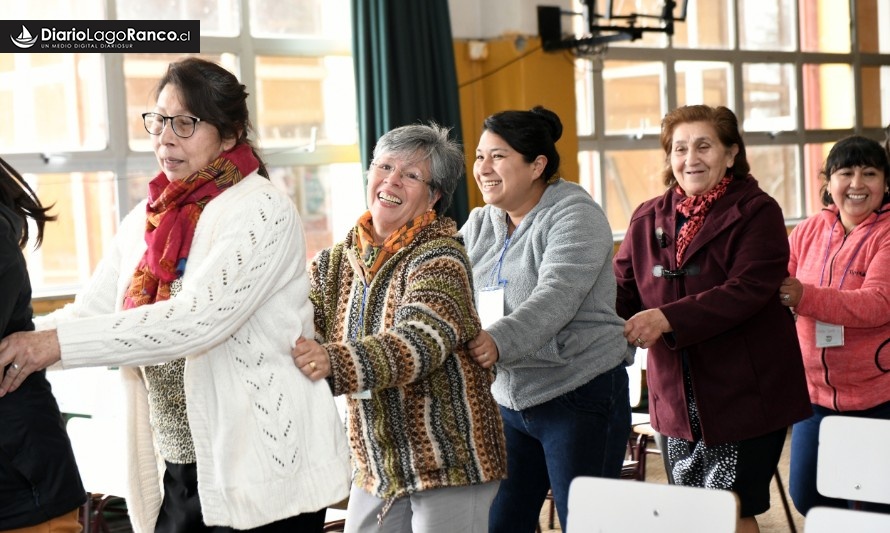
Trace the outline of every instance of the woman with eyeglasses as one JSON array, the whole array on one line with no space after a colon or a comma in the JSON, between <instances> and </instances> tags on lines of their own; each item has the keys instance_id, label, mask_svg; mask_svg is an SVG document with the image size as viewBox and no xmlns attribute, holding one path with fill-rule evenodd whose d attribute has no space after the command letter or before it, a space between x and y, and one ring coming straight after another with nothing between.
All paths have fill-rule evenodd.
<instances>
[{"instance_id":1,"label":"woman with eyeglasses","mask_svg":"<svg viewBox=\"0 0 890 533\"><path fill-rule=\"evenodd\" d=\"M0 398L0 517L0 531L78 533L82 530L77 513L87 497L78 470L62 416L44 371L31 373L16 392ZM30 240L29 218L36 228L35 249L42 243L45 223L56 219L42 203L24 178L0 158L0 335L5 336L17 331L30 331L34 329L30 279L22 250ZM17 363L0 365L0 373L15 373L19 370Z\"/></svg>"},{"instance_id":2,"label":"woman with eyeglasses","mask_svg":"<svg viewBox=\"0 0 890 533\"><path fill-rule=\"evenodd\" d=\"M779 301L779 286L787 275L789 249L781 208L753 179L735 114L725 107L691 105L669 112L662 121L661 142L665 154L664 193L639 205L635 210L613 263L618 285L617 310L627 320L623 331L628 343L647 349L647 374L651 425L666 438L669 477L676 484L734 491L740 501L739 533L760 530L755 517L770 507L770 484L781 455L789 426L811 414L793 315Z\"/></svg>"},{"instance_id":3,"label":"woman with eyeglasses","mask_svg":"<svg viewBox=\"0 0 890 533\"><path fill-rule=\"evenodd\" d=\"M497 369L492 391L505 426L509 477L502 483L492 507L489 524L490 533L533 533L549 488L561 523L565 528L569 485L576 476L620 477L631 425L628 375L624 366L633 361L634 349L624 341L623 322L615 313L615 280L611 269L612 233L604 212L583 188L559 177L560 157L556 145L563 132L561 119L551 110L539 106L529 110L507 110L486 117L476 150L474 177L486 206L473 210L461 230L472 263L477 302L484 328L469 345L471 354L482 367Z\"/></svg>"},{"instance_id":4,"label":"woman with eyeglasses","mask_svg":"<svg viewBox=\"0 0 890 533\"><path fill-rule=\"evenodd\" d=\"M491 392L492 372L474 363L465 344L479 332L479 321L474 307L469 261L453 220L443 215L464 172L464 156L460 145L448 138L448 130L435 124L414 124L393 129L377 140L367 178L367 209L344 240L318 254L311 264L311 298L315 306L316 340L305 334L293 350L295 364L313 380L327 379L335 395L346 395L348 432L355 472L345 522L347 532L390 533L464 533L488 531L489 506L506 471L503 430Z\"/></svg>"},{"instance_id":5,"label":"woman with eyeglasses","mask_svg":"<svg viewBox=\"0 0 890 533\"><path fill-rule=\"evenodd\" d=\"M293 202L269 182L262 160L251 145L245 87L227 70L203 59L189 58L171 64L158 84L155 109L143 116L161 170L149 185L148 198L127 216L90 281L71 304L39 321L37 332L13 334L0 342L0 367L9 367L0 385L0 396L14 394L30 375L58 362L62 368L120 365L127 402L129 494L125 495L133 529L138 533L321 532L326 507L347 497L349 478L348 448L330 388L307 379L294 367L289 353L297 336L314 334L302 226Z\"/></svg>"}]
</instances>

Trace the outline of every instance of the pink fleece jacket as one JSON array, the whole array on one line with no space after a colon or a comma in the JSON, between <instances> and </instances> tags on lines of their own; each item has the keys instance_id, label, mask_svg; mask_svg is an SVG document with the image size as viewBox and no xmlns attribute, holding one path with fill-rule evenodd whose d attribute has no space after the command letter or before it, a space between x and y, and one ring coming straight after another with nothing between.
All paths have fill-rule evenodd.
<instances>
[{"instance_id":1,"label":"pink fleece jacket","mask_svg":"<svg viewBox=\"0 0 890 533\"><path fill-rule=\"evenodd\" d=\"M789 266L790 275L799 279L804 285L802 297L795 310L798 315L797 326L812 403L838 411L853 411L866 409L890 401L890 203L857 226L846 236L839 220L837 206L831 206L804 221L792 231L789 238L791 251ZM815 344L815 321L844 326L844 345L839 347L817 348Z\"/></svg>"}]
</instances>

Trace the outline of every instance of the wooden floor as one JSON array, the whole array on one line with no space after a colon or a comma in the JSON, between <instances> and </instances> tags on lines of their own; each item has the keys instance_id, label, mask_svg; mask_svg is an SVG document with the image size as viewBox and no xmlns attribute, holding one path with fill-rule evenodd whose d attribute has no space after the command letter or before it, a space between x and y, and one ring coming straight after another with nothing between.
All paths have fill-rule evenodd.
<instances>
[{"instance_id":1,"label":"wooden floor","mask_svg":"<svg viewBox=\"0 0 890 533\"><path fill-rule=\"evenodd\" d=\"M779 493L778 486L774 478L771 489L771 509L757 518L761 533L788 533L794 531L789 524ZM667 481L662 462L658 456L650 455L647 464L646 481L656 483L666 483ZM790 436L789 432L779 465L779 471L787 497L789 473L789 454ZM542 533L556 533L561 531L557 518L553 528L549 528L549 502L545 502L540 514L540 524ZM796 510L788 497L788 504L797 533L803 533L804 518Z\"/></svg>"}]
</instances>

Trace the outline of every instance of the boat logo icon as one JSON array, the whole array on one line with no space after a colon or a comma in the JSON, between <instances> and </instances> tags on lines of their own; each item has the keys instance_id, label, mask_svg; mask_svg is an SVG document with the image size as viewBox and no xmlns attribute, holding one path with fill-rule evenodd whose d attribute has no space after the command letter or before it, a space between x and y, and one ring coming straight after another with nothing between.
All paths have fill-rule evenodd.
<instances>
[{"instance_id":1,"label":"boat logo icon","mask_svg":"<svg viewBox=\"0 0 890 533\"><path fill-rule=\"evenodd\" d=\"M20 48L29 48L35 44L37 37L32 37L28 29L23 25L22 30L18 37L14 37L10 36L13 43Z\"/></svg>"}]
</instances>

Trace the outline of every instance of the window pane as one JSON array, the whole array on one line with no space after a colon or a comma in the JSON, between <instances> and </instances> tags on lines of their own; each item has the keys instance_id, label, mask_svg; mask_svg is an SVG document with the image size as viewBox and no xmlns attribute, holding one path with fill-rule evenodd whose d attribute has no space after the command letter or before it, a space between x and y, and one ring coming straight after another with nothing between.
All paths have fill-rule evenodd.
<instances>
[{"instance_id":1,"label":"window pane","mask_svg":"<svg viewBox=\"0 0 890 533\"><path fill-rule=\"evenodd\" d=\"M123 65L126 88L127 122L128 135L130 148L135 151L152 151L151 138L144 128L142 113L153 110L156 102L154 92L157 82L164 74L169 63L176 61L186 56L179 54L124 54ZM216 62L237 75L236 58L230 54L225 54L221 56L205 55L198 56L205 59ZM249 87L247 92L252 92Z\"/></svg>"},{"instance_id":2,"label":"window pane","mask_svg":"<svg viewBox=\"0 0 890 533\"><path fill-rule=\"evenodd\" d=\"M805 162L805 176L803 180L804 188L804 195L806 207L806 217L820 212L824 206L821 200L821 189L824 180L821 175L822 168L830 150L834 143L826 143L822 144L808 144L804 146Z\"/></svg>"},{"instance_id":3,"label":"window pane","mask_svg":"<svg viewBox=\"0 0 890 533\"><path fill-rule=\"evenodd\" d=\"M874 53L890 53L890 0L859 0L856 2L857 8L857 17L858 35L860 46L860 51Z\"/></svg>"},{"instance_id":4,"label":"window pane","mask_svg":"<svg viewBox=\"0 0 890 533\"><path fill-rule=\"evenodd\" d=\"M114 174L110 172L92 172L94 173L30 174L25 175L44 205L53 205L50 213L58 216L57 221L46 223L43 244L39 250L33 251L33 240L26 249L32 282L36 292L57 290L81 284L87 280L103 254L103 246L114 234L117 228L118 213L114 207L116 203L116 184Z\"/></svg>"},{"instance_id":5,"label":"window pane","mask_svg":"<svg viewBox=\"0 0 890 533\"><path fill-rule=\"evenodd\" d=\"M585 58L575 60L575 85L577 126L579 135L592 135L594 132L594 101L593 78L593 61Z\"/></svg>"},{"instance_id":6,"label":"window pane","mask_svg":"<svg viewBox=\"0 0 890 533\"><path fill-rule=\"evenodd\" d=\"M805 128L810 129L848 129L853 127L855 114L852 70L850 64L804 64L803 68L804 110Z\"/></svg>"},{"instance_id":7,"label":"window pane","mask_svg":"<svg viewBox=\"0 0 890 533\"><path fill-rule=\"evenodd\" d=\"M756 63L743 65L743 85L745 108L745 115L743 121L743 129L747 131L791 131L797 128L795 99L796 89L793 66L789 64Z\"/></svg>"},{"instance_id":8,"label":"window pane","mask_svg":"<svg viewBox=\"0 0 890 533\"><path fill-rule=\"evenodd\" d=\"M642 202L664 193L665 189L662 174L665 167L665 154L661 149L656 150L608 151L605 155L605 193L602 203L614 232L622 232L626 230L633 210Z\"/></svg>"},{"instance_id":9,"label":"window pane","mask_svg":"<svg viewBox=\"0 0 890 533\"><path fill-rule=\"evenodd\" d=\"M713 106L726 105L730 100L731 74L732 68L729 63L713 62L678 61L676 65L677 93L678 106L701 104Z\"/></svg>"},{"instance_id":10,"label":"window pane","mask_svg":"<svg viewBox=\"0 0 890 533\"><path fill-rule=\"evenodd\" d=\"M861 96L863 108L862 123L865 128L890 126L890 67L884 66L880 67L861 67Z\"/></svg>"},{"instance_id":11,"label":"window pane","mask_svg":"<svg viewBox=\"0 0 890 533\"><path fill-rule=\"evenodd\" d=\"M351 33L350 1L346 0L250 0L251 34L260 37L283 37L292 36L341 38Z\"/></svg>"},{"instance_id":12,"label":"window pane","mask_svg":"<svg viewBox=\"0 0 890 533\"><path fill-rule=\"evenodd\" d=\"M799 0L800 17L801 51L848 53L851 47L849 2L833 1L827 1Z\"/></svg>"},{"instance_id":13,"label":"window pane","mask_svg":"<svg viewBox=\"0 0 890 533\"><path fill-rule=\"evenodd\" d=\"M50 54L0 54L0 112L6 119L0 123L0 143L5 153L99 150L106 148L108 141L108 129L105 96L103 54L83 54L54 53Z\"/></svg>"},{"instance_id":14,"label":"window pane","mask_svg":"<svg viewBox=\"0 0 890 533\"><path fill-rule=\"evenodd\" d=\"M739 16L739 38L740 48L750 50L773 50L792 51L796 49L794 0L739 0L738 4Z\"/></svg>"},{"instance_id":15,"label":"window pane","mask_svg":"<svg viewBox=\"0 0 890 533\"><path fill-rule=\"evenodd\" d=\"M3 2L4 19L11 20L21 19L26 20L88 20L105 18L104 0L30 0L26 1L11 1Z\"/></svg>"},{"instance_id":16,"label":"window pane","mask_svg":"<svg viewBox=\"0 0 890 533\"><path fill-rule=\"evenodd\" d=\"M598 203L603 204L603 193L600 181L596 178L599 176L599 153L595 151L579 151L578 155L579 165L579 183Z\"/></svg>"},{"instance_id":17,"label":"window pane","mask_svg":"<svg viewBox=\"0 0 890 533\"><path fill-rule=\"evenodd\" d=\"M795 218L800 217L800 210L798 206L798 182L799 184L797 149L795 145L778 145L776 146L747 146L747 152L752 174L757 180L761 188L776 200L782 208L785 218Z\"/></svg>"},{"instance_id":18,"label":"window pane","mask_svg":"<svg viewBox=\"0 0 890 533\"><path fill-rule=\"evenodd\" d=\"M124 196L125 203L120 208L121 218L127 215L138 203L147 198L149 183L160 171L156 162L152 161L151 167L142 169L128 169L127 177L125 182L120 186L126 188L126 194L120 196Z\"/></svg>"},{"instance_id":19,"label":"window pane","mask_svg":"<svg viewBox=\"0 0 890 533\"><path fill-rule=\"evenodd\" d=\"M605 119L606 135L626 134L659 133L662 113L663 62L604 61L603 73L604 83Z\"/></svg>"},{"instance_id":20,"label":"window pane","mask_svg":"<svg viewBox=\"0 0 890 533\"><path fill-rule=\"evenodd\" d=\"M731 22L731 16L732 12L731 1L723 0L696 1L692 0L688 4L688 11L685 22L679 21L675 22L674 46L678 47L712 49L724 49L732 47ZM678 17L683 0L677 0L678 7L675 12Z\"/></svg>"},{"instance_id":21,"label":"window pane","mask_svg":"<svg viewBox=\"0 0 890 533\"><path fill-rule=\"evenodd\" d=\"M162 2L152 2L141 0L116 0L117 12L117 18L121 20L200 20L200 31L202 36L234 36L239 34L241 22L240 11L240 0L166 0Z\"/></svg>"},{"instance_id":22,"label":"window pane","mask_svg":"<svg viewBox=\"0 0 890 533\"><path fill-rule=\"evenodd\" d=\"M301 166L269 167L270 176L274 184L288 194L294 201L300 213L306 237L307 258L311 259L321 250L344 238L349 230L354 226L360 215L366 211L366 201L364 193L362 167L356 163L315 166Z\"/></svg>"},{"instance_id":23,"label":"window pane","mask_svg":"<svg viewBox=\"0 0 890 533\"><path fill-rule=\"evenodd\" d=\"M334 144L357 144L356 99L352 58L339 56L315 57L280 57L258 56L257 61L257 88L258 118L256 122L262 147L289 145L310 145L313 140L313 128L319 143Z\"/></svg>"}]
</instances>

